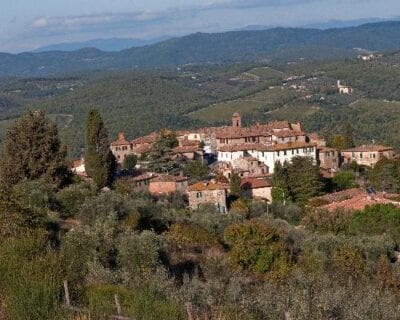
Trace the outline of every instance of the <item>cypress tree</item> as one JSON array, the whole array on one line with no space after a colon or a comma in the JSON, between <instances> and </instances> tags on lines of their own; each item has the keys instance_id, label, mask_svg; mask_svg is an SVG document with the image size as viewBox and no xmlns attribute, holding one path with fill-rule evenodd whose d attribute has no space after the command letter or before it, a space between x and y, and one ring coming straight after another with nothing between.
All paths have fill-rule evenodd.
<instances>
[{"instance_id":1,"label":"cypress tree","mask_svg":"<svg viewBox=\"0 0 400 320\"><path fill-rule=\"evenodd\" d=\"M85 164L87 175L92 178L99 188L103 188L112 184L116 167L116 161L109 147L108 134L101 116L97 110L93 109L89 111L86 126L85 159Z\"/></svg>"},{"instance_id":2,"label":"cypress tree","mask_svg":"<svg viewBox=\"0 0 400 320\"><path fill-rule=\"evenodd\" d=\"M347 123L344 130L344 148L347 149L353 148L355 145L353 135L353 129L350 123Z\"/></svg>"},{"instance_id":3,"label":"cypress tree","mask_svg":"<svg viewBox=\"0 0 400 320\"><path fill-rule=\"evenodd\" d=\"M65 146L61 145L58 135L58 131L56 125L48 119L42 111L31 111L22 116L8 131L4 142L0 170L1 189L6 190L23 180L35 180L40 178L44 178L50 182L59 185L66 183L70 177L70 173L65 160L67 152Z\"/></svg>"}]
</instances>

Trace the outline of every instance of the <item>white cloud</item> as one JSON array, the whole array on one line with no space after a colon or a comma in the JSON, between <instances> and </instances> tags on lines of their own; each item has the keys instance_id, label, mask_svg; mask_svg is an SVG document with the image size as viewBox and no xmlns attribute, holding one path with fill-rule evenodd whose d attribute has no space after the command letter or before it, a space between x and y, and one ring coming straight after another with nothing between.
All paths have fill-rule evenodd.
<instances>
[{"instance_id":1,"label":"white cloud","mask_svg":"<svg viewBox=\"0 0 400 320\"><path fill-rule=\"evenodd\" d=\"M34 28L43 28L48 26L49 24L49 22L47 18L41 17L43 18L39 18L33 21L31 25Z\"/></svg>"}]
</instances>

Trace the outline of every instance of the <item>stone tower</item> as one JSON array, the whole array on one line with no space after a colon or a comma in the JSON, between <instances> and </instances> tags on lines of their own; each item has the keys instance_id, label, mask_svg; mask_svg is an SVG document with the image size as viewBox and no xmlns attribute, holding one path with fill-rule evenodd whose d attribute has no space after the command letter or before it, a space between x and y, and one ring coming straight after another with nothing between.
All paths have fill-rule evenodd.
<instances>
[{"instance_id":1,"label":"stone tower","mask_svg":"<svg viewBox=\"0 0 400 320\"><path fill-rule=\"evenodd\" d=\"M234 113L232 117L232 125L233 127L237 127L240 128L241 126L241 117L239 113Z\"/></svg>"}]
</instances>

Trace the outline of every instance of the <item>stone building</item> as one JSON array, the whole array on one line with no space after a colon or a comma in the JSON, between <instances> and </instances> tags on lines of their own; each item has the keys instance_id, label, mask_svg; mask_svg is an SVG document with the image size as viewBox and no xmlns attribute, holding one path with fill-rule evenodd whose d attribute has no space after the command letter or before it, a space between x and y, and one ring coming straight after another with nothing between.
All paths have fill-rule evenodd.
<instances>
[{"instance_id":1,"label":"stone building","mask_svg":"<svg viewBox=\"0 0 400 320\"><path fill-rule=\"evenodd\" d=\"M218 151L218 161L232 162L240 158L250 156L256 159L267 166L269 173L273 173L276 162L280 162L282 164L286 161L290 162L295 157L309 157L316 163L317 159L316 148L314 144L303 142L295 142L291 143L277 144L272 145L254 144L228 145L229 146L220 147Z\"/></svg>"},{"instance_id":2,"label":"stone building","mask_svg":"<svg viewBox=\"0 0 400 320\"><path fill-rule=\"evenodd\" d=\"M227 213L227 192L228 186L224 184L214 182L204 181L205 182L200 182L193 185L189 186L188 190L188 194L189 206L192 210L198 209L201 205L210 204L214 205L220 213Z\"/></svg>"},{"instance_id":3,"label":"stone building","mask_svg":"<svg viewBox=\"0 0 400 320\"><path fill-rule=\"evenodd\" d=\"M133 154L133 148L132 143L127 140L126 140L125 136L123 132L120 132L116 141L112 142L110 148L118 163L122 164L124 160L128 155Z\"/></svg>"},{"instance_id":4,"label":"stone building","mask_svg":"<svg viewBox=\"0 0 400 320\"><path fill-rule=\"evenodd\" d=\"M175 176L164 174L160 174L150 181L149 186L149 192L154 196L160 196L178 192L183 194L187 192L188 184L188 178L183 176Z\"/></svg>"},{"instance_id":5,"label":"stone building","mask_svg":"<svg viewBox=\"0 0 400 320\"><path fill-rule=\"evenodd\" d=\"M385 146L381 145L364 145L350 149L341 151L341 156L344 163L350 163L354 161L359 165L362 165L372 167L381 159L385 157L389 159L393 159L395 157L395 153L392 147Z\"/></svg>"},{"instance_id":6,"label":"stone building","mask_svg":"<svg viewBox=\"0 0 400 320\"><path fill-rule=\"evenodd\" d=\"M256 200L260 200L270 202L272 201L272 185L270 181L266 179L249 178L245 178L241 180L241 187L244 192L245 195L252 199Z\"/></svg>"},{"instance_id":7,"label":"stone building","mask_svg":"<svg viewBox=\"0 0 400 320\"><path fill-rule=\"evenodd\" d=\"M332 173L337 172L339 168L340 162L340 160L339 151L335 149L326 147L317 147L317 154L318 164L321 169L328 171Z\"/></svg>"}]
</instances>

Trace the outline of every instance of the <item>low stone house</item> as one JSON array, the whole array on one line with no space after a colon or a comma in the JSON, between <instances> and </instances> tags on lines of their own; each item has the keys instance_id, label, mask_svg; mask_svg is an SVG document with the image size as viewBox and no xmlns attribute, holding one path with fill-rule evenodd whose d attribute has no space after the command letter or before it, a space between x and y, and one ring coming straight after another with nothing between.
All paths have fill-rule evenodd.
<instances>
[{"instance_id":1,"label":"low stone house","mask_svg":"<svg viewBox=\"0 0 400 320\"><path fill-rule=\"evenodd\" d=\"M385 146L381 145L363 145L358 147L342 151L341 156L344 163L350 163L354 161L359 165L362 165L372 167L380 160L385 157L389 159L395 159L395 153L392 147Z\"/></svg>"},{"instance_id":2,"label":"low stone house","mask_svg":"<svg viewBox=\"0 0 400 320\"><path fill-rule=\"evenodd\" d=\"M150 180L149 187L149 192L154 196L160 196L178 192L183 193L187 193L188 183L188 178L183 176L174 176L165 174L161 174Z\"/></svg>"},{"instance_id":3,"label":"low stone house","mask_svg":"<svg viewBox=\"0 0 400 320\"><path fill-rule=\"evenodd\" d=\"M131 181L133 185L134 190L137 191L149 191L150 182L157 177L157 175L153 173L146 173L132 178Z\"/></svg>"},{"instance_id":4,"label":"low stone house","mask_svg":"<svg viewBox=\"0 0 400 320\"><path fill-rule=\"evenodd\" d=\"M250 198L255 200L259 200L271 202L272 200L272 185L270 181L266 179L249 178L245 178L241 180L241 187L245 195Z\"/></svg>"},{"instance_id":5,"label":"low stone house","mask_svg":"<svg viewBox=\"0 0 400 320\"><path fill-rule=\"evenodd\" d=\"M269 174L269 170L267 166L263 163L259 162L256 158L249 156L245 156L247 157L241 157L237 159L233 160L232 165L235 172L239 174L240 177L259 177L266 176Z\"/></svg>"},{"instance_id":6,"label":"low stone house","mask_svg":"<svg viewBox=\"0 0 400 320\"><path fill-rule=\"evenodd\" d=\"M189 186L188 191L188 195L189 205L190 209L194 210L198 209L201 205L210 204L215 205L219 213L227 213L227 195L228 185L215 182L205 181L204 182L200 182L193 185Z\"/></svg>"}]
</instances>

